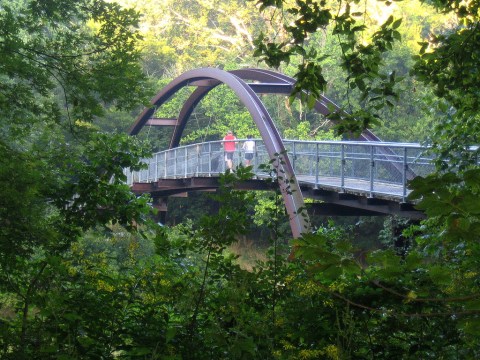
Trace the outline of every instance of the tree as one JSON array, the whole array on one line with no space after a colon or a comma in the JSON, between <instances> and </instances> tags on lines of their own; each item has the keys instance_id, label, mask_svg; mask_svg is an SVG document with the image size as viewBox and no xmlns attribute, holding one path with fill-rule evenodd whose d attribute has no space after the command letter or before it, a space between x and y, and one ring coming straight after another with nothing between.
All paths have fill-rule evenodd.
<instances>
[{"instance_id":1,"label":"tree","mask_svg":"<svg viewBox=\"0 0 480 360\"><path fill-rule=\"evenodd\" d=\"M2 80L0 87L0 147L1 151L0 188L0 290L2 294L13 297L19 321L12 319L2 319L5 332L12 340L3 348L6 356L14 358L27 358L36 350L27 345L35 330L32 326L38 313L32 312L42 301L41 292L55 281L55 270L71 244L86 230L118 223L132 231L148 217L149 209L146 197L136 198L124 183L123 168L140 169L139 159L147 154L145 144L124 135L109 135L99 132L94 124L110 105L120 109L129 109L144 101L146 96L137 47L139 36L137 31L138 15L113 3L86 0L56 2L34 1L3 1L0 6L0 76Z\"/></svg>"},{"instance_id":2,"label":"tree","mask_svg":"<svg viewBox=\"0 0 480 360\"><path fill-rule=\"evenodd\" d=\"M377 2L369 3L364 7L352 2L343 3L322 1L317 3L309 0L292 3L285 1L258 1L261 10L271 12L278 18L284 19L280 37L275 38L262 34L255 41L256 49L254 54L268 65L275 67L293 62L296 57L300 58L295 76L297 83L291 99L297 94L313 106L313 100L328 89L325 69L332 58L338 58L338 64L344 71L343 78L348 90L347 97L358 98L362 107L355 106L355 102L349 102L345 109L350 115L332 113L331 118L341 120L338 125L339 132L348 132L357 133L364 128L377 125L381 119L381 109L388 107L392 108L398 98L397 83L401 80L406 71L394 72L385 66L385 55L393 50L398 41L403 37L400 31L402 19L395 19L391 11L395 6L390 3L383 7L376 7ZM323 37L319 38L317 32L330 33L332 39L336 39L336 48L322 46Z\"/></svg>"},{"instance_id":3,"label":"tree","mask_svg":"<svg viewBox=\"0 0 480 360\"><path fill-rule=\"evenodd\" d=\"M479 335L478 316L480 312L475 275L479 272L478 255L478 227L480 210L478 192L478 148L471 146L478 144L478 82L479 64L477 60L480 35L479 29L478 2L467 3L429 1L420 3L433 5L436 9L451 16L450 27L431 34L423 41L410 71L416 80L432 88L435 96L430 95L430 103L439 123L431 137L438 160L437 172L424 178L418 177L410 185L413 190L410 199L418 202L417 206L426 212L428 219L419 227L414 227L404 234L411 241L411 246L399 256L393 250L377 251L368 255L366 264L358 261L349 243L322 232L296 241L296 252L319 287L351 308L354 322L361 320L366 312L374 320L374 331L390 324L375 316L382 314L385 318L397 323L397 329L407 325L410 329L434 326L455 330L442 337L443 349L433 344L441 334L436 333L431 339L425 338L419 346L428 347L433 355L443 350L446 357L478 357ZM367 14L353 2L348 2L336 9L334 4L305 0L292 4L282 1L259 1L261 10L272 7L287 18L283 30L287 35L281 43L260 37L256 42L256 54L273 67L287 61L296 54L304 58L296 75L298 80L295 92L306 90L305 100L313 99L326 89L321 65L326 58L311 47L310 36L320 30L331 30L338 38L348 87L359 92L363 107L347 116L338 118L338 132L357 132L375 123L380 115L378 111L393 104L393 100L398 97L397 76L381 71L385 55L401 37L401 20L390 17L376 29L370 29L361 19ZM408 341L397 343L399 351L416 352L415 346L404 332ZM387 355L370 346L370 353ZM423 325L415 322L417 317L427 319ZM365 33L372 34L368 39L362 38ZM360 349L355 349L355 355L360 355Z\"/></svg>"},{"instance_id":4,"label":"tree","mask_svg":"<svg viewBox=\"0 0 480 360\"><path fill-rule=\"evenodd\" d=\"M235 66L240 62L250 62L256 29L263 26L263 18L254 8L247 6L246 0L212 1L197 0L193 1L177 1L167 0L159 2L155 1L118 0L119 3L134 7L144 15L142 30L145 37L145 49L144 64L146 72L151 76L173 78L190 69L200 67Z\"/></svg>"}]
</instances>

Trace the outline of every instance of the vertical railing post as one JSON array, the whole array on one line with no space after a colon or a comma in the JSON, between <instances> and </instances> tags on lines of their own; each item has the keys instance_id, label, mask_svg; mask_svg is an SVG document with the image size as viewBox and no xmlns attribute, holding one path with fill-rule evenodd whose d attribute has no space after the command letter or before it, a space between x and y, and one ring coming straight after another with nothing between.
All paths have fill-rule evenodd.
<instances>
[{"instance_id":1,"label":"vertical railing post","mask_svg":"<svg viewBox=\"0 0 480 360\"><path fill-rule=\"evenodd\" d=\"M355 172L357 163L356 164L357 158L356 150L357 152L356 145L351 144L347 149L347 157L349 154L351 160L348 172L345 176L351 178L355 178L356 176Z\"/></svg>"},{"instance_id":2,"label":"vertical railing post","mask_svg":"<svg viewBox=\"0 0 480 360\"><path fill-rule=\"evenodd\" d=\"M210 178L212 171L212 164L211 141L208 145L208 175Z\"/></svg>"},{"instance_id":3,"label":"vertical railing post","mask_svg":"<svg viewBox=\"0 0 480 360\"><path fill-rule=\"evenodd\" d=\"M153 180L158 181L159 176L158 175L158 153L155 153L155 179Z\"/></svg>"},{"instance_id":4,"label":"vertical railing post","mask_svg":"<svg viewBox=\"0 0 480 360\"><path fill-rule=\"evenodd\" d=\"M199 170L201 167L201 151L203 144L201 144L196 146L196 158L195 175L198 176L199 174Z\"/></svg>"},{"instance_id":5,"label":"vertical railing post","mask_svg":"<svg viewBox=\"0 0 480 360\"><path fill-rule=\"evenodd\" d=\"M309 171L308 175L311 176L312 176L315 168L312 166L308 166L310 167L307 167ZM310 145L312 144L308 144L308 151L307 151L305 156L306 156L308 162L309 154L311 153L307 152L310 150Z\"/></svg>"},{"instance_id":6,"label":"vertical railing post","mask_svg":"<svg viewBox=\"0 0 480 360\"><path fill-rule=\"evenodd\" d=\"M319 154L319 145L320 144L316 143L316 158L315 175L315 189L318 189L319 175L319 163L320 159Z\"/></svg>"},{"instance_id":7,"label":"vertical railing post","mask_svg":"<svg viewBox=\"0 0 480 360\"><path fill-rule=\"evenodd\" d=\"M177 150L175 147L174 154L174 164L173 177L176 178L177 176Z\"/></svg>"},{"instance_id":8,"label":"vertical railing post","mask_svg":"<svg viewBox=\"0 0 480 360\"><path fill-rule=\"evenodd\" d=\"M344 190L345 182L345 167L346 163L345 156L345 144L342 143L341 146L341 186L342 190Z\"/></svg>"},{"instance_id":9,"label":"vertical railing post","mask_svg":"<svg viewBox=\"0 0 480 360\"><path fill-rule=\"evenodd\" d=\"M329 163L329 175L332 176L334 175L334 156L334 145L332 144L330 144L330 148Z\"/></svg>"},{"instance_id":10,"label":"vertical railing post","mask_svg":"<svg viewBox=\"0 0 480 360\"><path fill-rule=\"evenodd\" d=\"M296 160L296 144L294 140L293 143L293 154L292 165L294 172L295 174L296 172L296 166L295 168Z\"/></svg>"},{"instance_id":11,"label":"vertical railing post","mask_svg":"<svg viewBox=\"0 0 480 360\"><path fill-rule=\"evenodd\" d=\"M405 202L406 200L406 196L407 190L406 186L407 178L408 165L407 154L407 147L404 147L403 150L403 163L402 182L402 202Z\"/></svg>"},{"instance_id":12,"label":"vertical railing post","mask_svg":"<svg viewBox=\"0 0 480 360\"><path fill-rule=\"evenodd\" d=\"M255 140L254 153L253 163L253 167L252 171L255 175L257 170L258 164L258 144L257 140Z\"/></svg>"},{"instance_id":13,"label":"vertical railing post","mask_svg":"<svg viewBox=\"0 0 480 360\"><path fill-rule=\"evenodd\" d=\"M187 176L188 158L188 152L187 148L189 147L185 146L184 151L184 175L185 179Z\"/></svg>"},{"instance_id":14,"label":"vertical railing post","mask_svg":"<svg viewBox=\"0 0 480 360\"><path fill-rule=\"evenodd\" d=\"M368 196L373 197L374 183L374 170L375 166L374 153L374 149L373 145L370 145L370 195Z\"/></svg>"},{"instance_id":15,"label":"vertical railing post","mask_svg":"<svg viewBox=\"0 0 480 360\"><path fill-rule=\"evenodd\" d=\"M151 182L153 177L152 167L153 159L154 158L150 158L148 162L148 167L146 175L147 176L146 181L147 182Z\"/></svg>"},{"instance_id":16,"label":"vertical railing post","mask_svg":"<svg viewBox=\"0 0 480 360\"><path fill-rule=\"evenodd\" d=\"M149 166L149 182L155 181L155 176L156 172L155 165L155 158L153 157L152 156L151 161L152 168L151 171Z\"/></svg>"},{"instance_id":17,"label":"vertical railing post","mask_svg":"<svg viewBox=\"0 0 480 360\"><path fill-rule=\"evenodd\" d=\"M164 154L164 178L167 178L167 152L169 151L165 151Z\"/></svg>"}]
</instances>

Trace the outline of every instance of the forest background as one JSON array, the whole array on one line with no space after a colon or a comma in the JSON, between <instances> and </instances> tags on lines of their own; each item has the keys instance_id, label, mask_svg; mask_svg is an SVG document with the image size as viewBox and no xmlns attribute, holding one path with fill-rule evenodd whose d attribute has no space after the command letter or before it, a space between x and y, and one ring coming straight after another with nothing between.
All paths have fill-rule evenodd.
<instances>
[{"instance_id":1,"label":"forest background","mask_svg":"<svg viewBox=\"0 0 480 360\"><path fill-rule=\"evenodd\" d=\"M475 1L371 1L367 2L259 1L64 1L1 0L0 5L0 149L0 357L7 359L408 359L478 359L480 326L479 257L480 175L477 158L479 90L479 4ZM251 175L248 168L221 177L224 185L215 195L172 200L169 227L153 223L148 196L135 197L124 183L123 168L140 169L140 158L167 146L168 132L146 128L139 137L128 137L125 132L153 94L186 70L206 66L220 67L226 70L248 67L272 67L297 78L299 87L310 92L302 102L276 96L262 97L284 137L302 139L332 139L370 127L383 140L429 143L439 160L436 173L412 182L412 197L429 216L422 223L410 225L400 219L357 219L354 223L341 219L315 219L315 231L291 242L279 195L232 191L232 183ZM253 122L230 91L219 86L198 106L185 132L184 143L220 139L228 128L242 138L254 131ZM308 110L309 101L321 92L352 114L342 119L323 117ZM239 239L253 239L267 249L263 258L245 263L234 250ZM182 93L168 103L159 115L172 116L186 94ZM295 260L286 260L293 247Z\"/></svg>"}]
</instances>

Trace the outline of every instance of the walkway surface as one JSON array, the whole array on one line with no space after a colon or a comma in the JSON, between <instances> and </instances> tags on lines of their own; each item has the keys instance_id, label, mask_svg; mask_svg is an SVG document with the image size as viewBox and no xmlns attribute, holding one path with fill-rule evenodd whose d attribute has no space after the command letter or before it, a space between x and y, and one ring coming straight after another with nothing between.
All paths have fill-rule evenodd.
<instances>
[{"instance_id":1,"label":"walkway surface","mask_svg":"<svg viewBox=\"0 0 480 360\"><path fill-rule=\"evenodd\" d=\"M374 198L400 204L408 204L408 181L416 176L431 173L434 169L432 158L427 155L427 149L418 144L357 141L307 141L283 140L289 158L305 197L315 198L315 194L330 193L328 200L332 198L331 193L338 193L337 200L348 194L368 199L371 204ZM148 168L139 172L126 172L128 184L155 183L157 191L173 189L171 183L162 185L159 181L166 179L197 179L195 183L200 184L199 178L214 178L225 171L223 145L221 141L215 141L189 145L156 153L149 159L145 159ZM259 166L270 161L263 142L256 139L255 154L252 164L256 179L263 179L268 176ZM240 139L237 143L237 147L233 163L237 165L245 162L241 146L245 140ZM207 189L214 186L205 184L193 187L184 181L182 191ZM325 197L319 197L325 201Z\"/></svg>"}]
</instances>

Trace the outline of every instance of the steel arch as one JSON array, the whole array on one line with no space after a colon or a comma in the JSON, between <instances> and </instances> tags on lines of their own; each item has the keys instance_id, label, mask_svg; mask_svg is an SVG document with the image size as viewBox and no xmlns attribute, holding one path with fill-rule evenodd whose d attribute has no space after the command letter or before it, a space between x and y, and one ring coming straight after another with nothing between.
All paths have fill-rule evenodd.
<instances>
[{"instance_id":1,"label":"steel arch","mask_svg":"<svg viewBox=\"0 0 480 360\"><path fill-rule=\"evenodd\" d=\"M264 82L263 92L274 93L290 94L295 83L295 79L273 71L261 69L244 69L238 70L228 71L244 81L247 80L260 81ZM199 86L190 96L180 111L174 133L171 139L170 148L176 147L179 145L183 131L187 123L189 117L192 113L196 105L215 87L221 84L221 82L210 79L207 86ZM344 111L329 99L322 95L315 103L314 108L316 111L324 115L328 115L333 111ZM367 141L381 141L377 136L367 129L360 134L359 139ZM254 91L256 83L249 84L249 88ZM284 85L280 89L278 85ZM257 95L255 98L259 100ZM264 104L260 102L261 106Z\"/></svg>"},{"instance_id":2,"label":"steel arch","mask_svg":"<svg viewBox=\"0 0 480 360\"><path fill-rule=\"evenodd\" d=\"M277 84L283 84L291 86L292 88L296 81L295 79L286 75L269 70L251 68L247 69L230 71L244 80L265 81ZM346 113L341 108L332 101L323 95L321 95L316 101L313 108L319 113L326 116L335 111L342 113ZM366 128L359 136L359 140L372 141L382 141L376 135ZM283 93L286 94L290 94L291 90Z\"/></svg>"},{"instance_id":3,"label":"steel arch","mask_svg":"<svg viewBox=\"0 0 480 360\"><path fill-rule=\"evenodd\" d=\"M230 71L244 80L250 80L268 82L275 84L284 84L284 94L290 94L296 81L295 79L283 74L269 70L261 69L244 69L240 70ZM346 112L325 96L321 95L316 101L313 108L318 112L326 116L333 112L337 112L340 114L348 115ZM364 129L362 133L359 135L358 140L367 141L372 141L381 142L381 139L368 129ZM394 164L390 164L390 171L394 171L400 174L403 172L403 164L392 163ZM415 173L411 169L407 169L407 176L409 180L415 177ZM386 156L393 155L393 153L390 148L383 148L382 151ZM285 85L291 86L289 88Z\"/></svg>"},{"instance_id":4,"label":"steel arch","mask_svg":"<svg viewBox=\"0 0 480 360\"><path fill-rule=\"evenodd\" d=\"M136 135L152 116L157 108L163 104L173 95L183 87L193 85L198 87L190 96L185 103L180 112L171 142L170 148L177 147L185 125L194 108L209 91L221 84L227 85L237 96L247 108L259 130L270 158L277 160L274 164L281 175L279 179L279 185L288 215L293 236L297 237L309 230L308 218L302 210L304 206L304 200L281 138L268 112L254 90L238 76L233 73L214 68L203 68L189 71L181 75L172 81L151 100L151 107L145 109L136 120L128 132L132 135Z\"/></svg>"}]
</instances>

